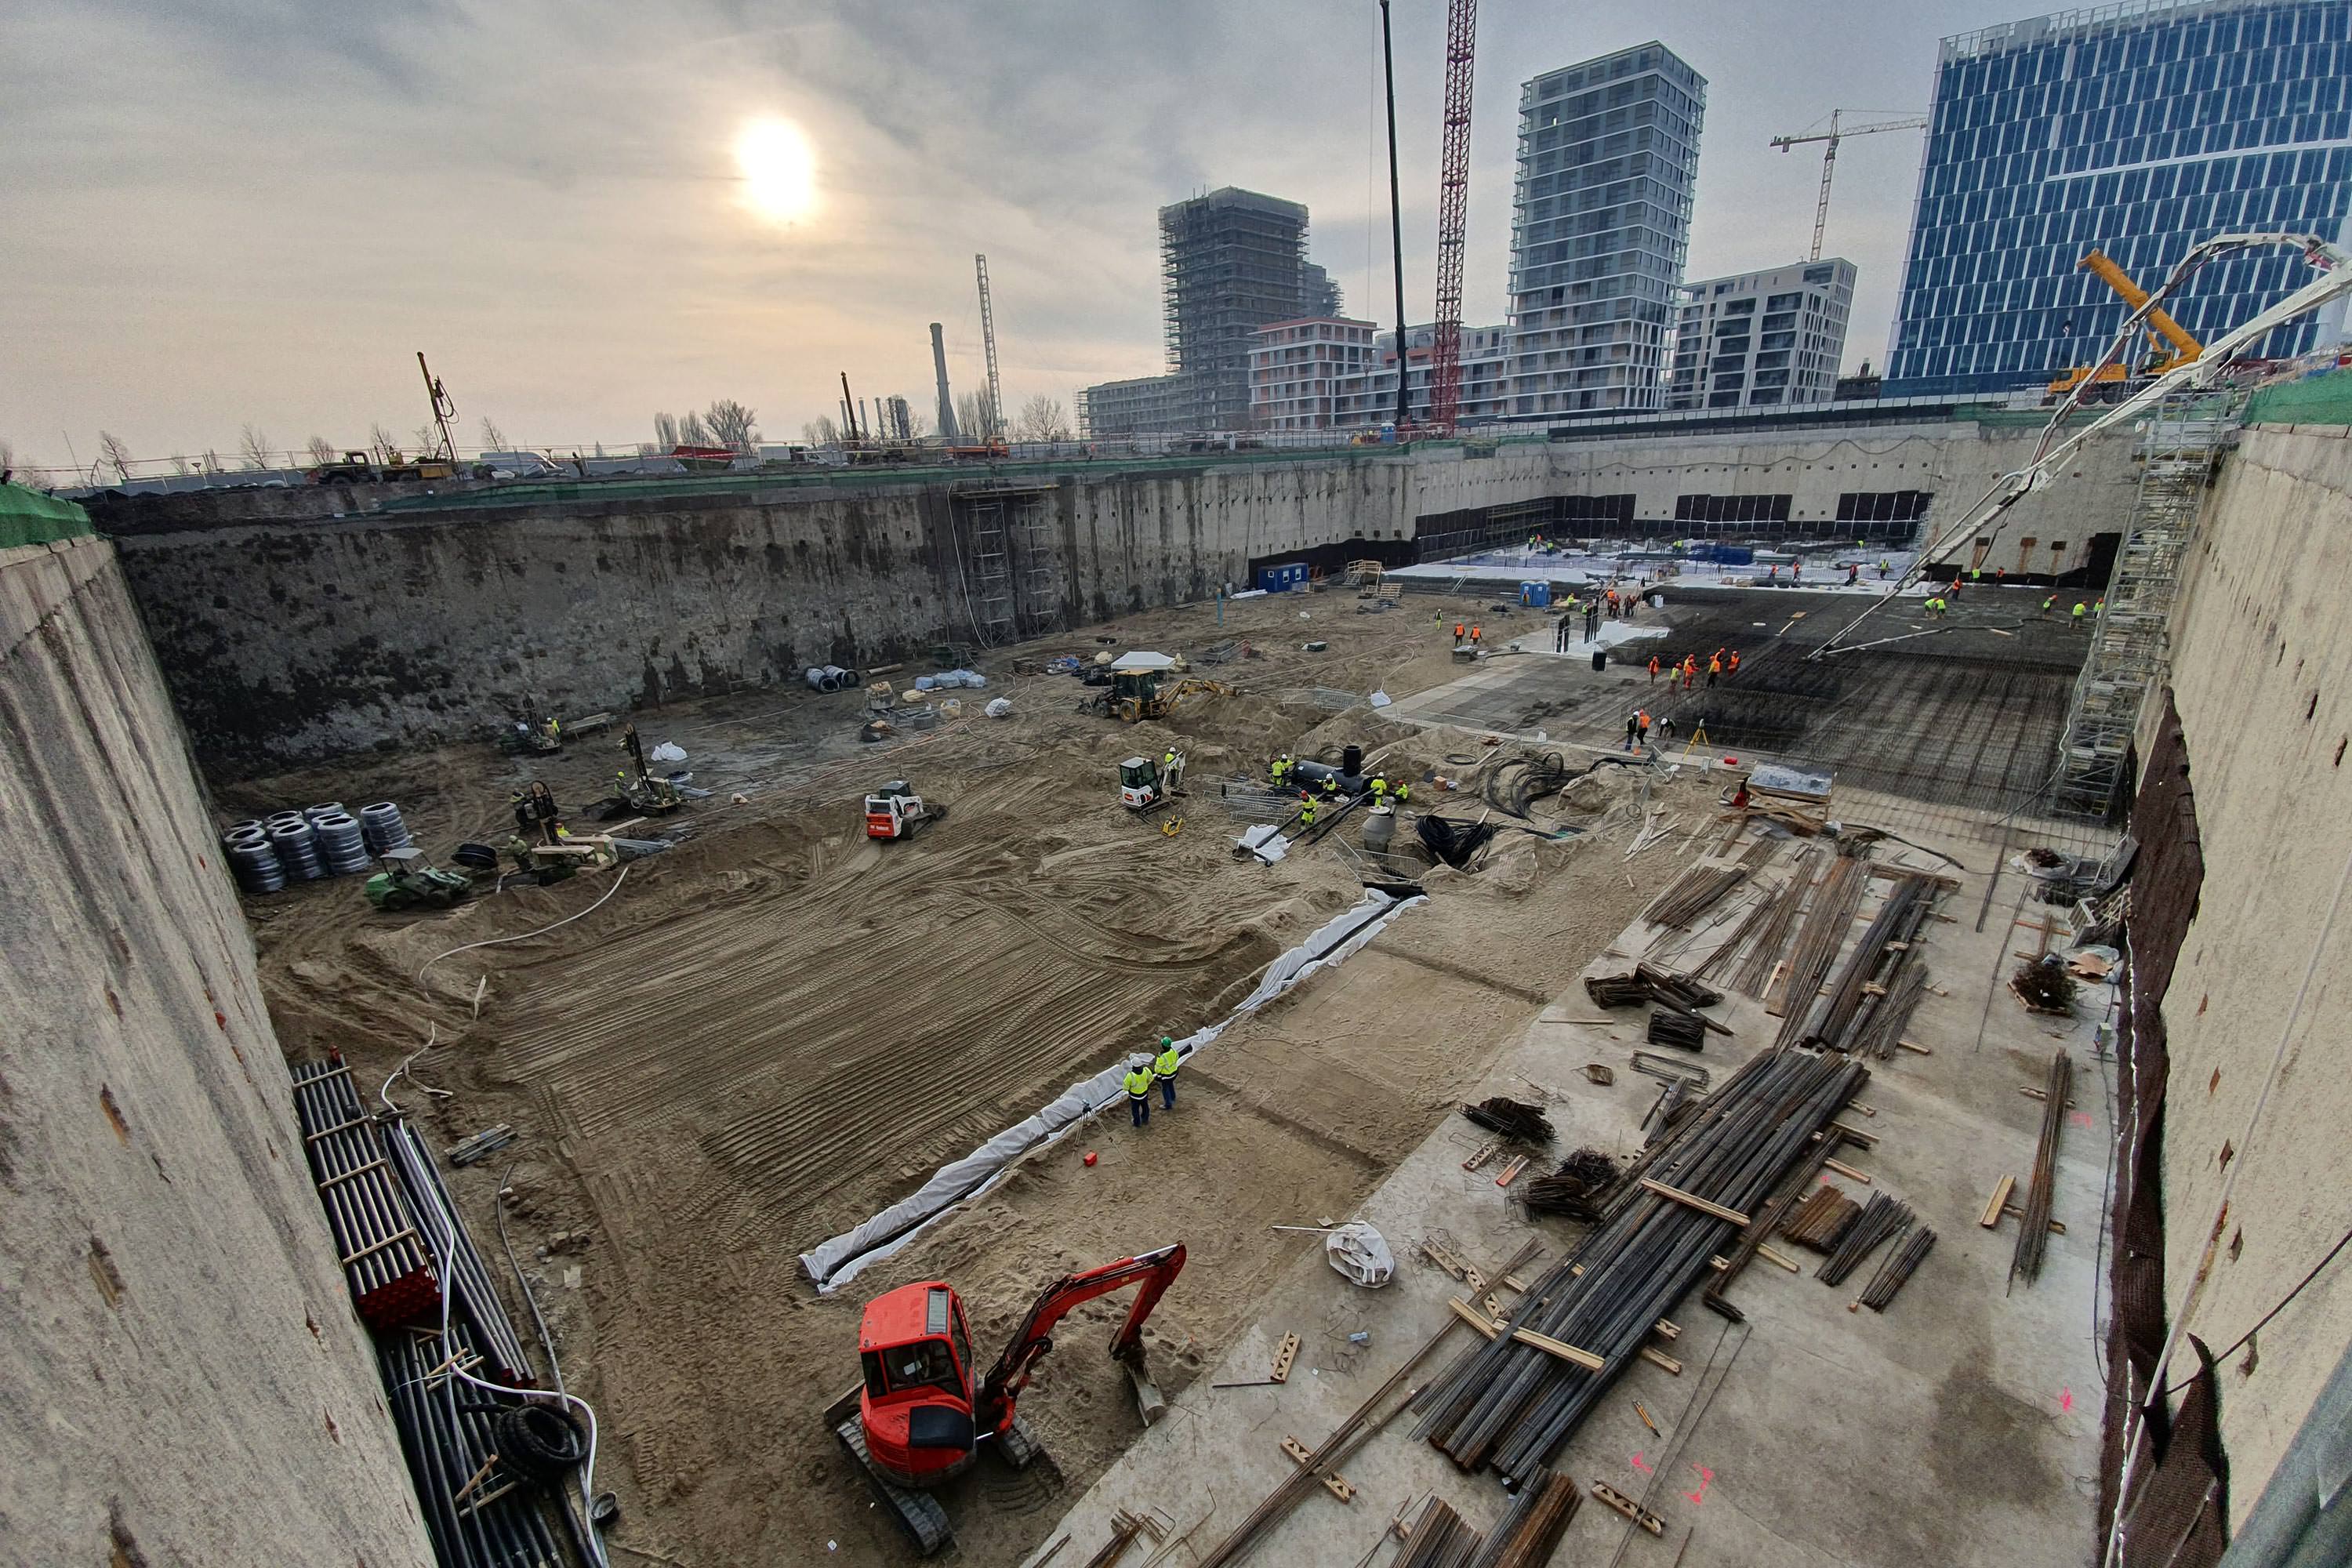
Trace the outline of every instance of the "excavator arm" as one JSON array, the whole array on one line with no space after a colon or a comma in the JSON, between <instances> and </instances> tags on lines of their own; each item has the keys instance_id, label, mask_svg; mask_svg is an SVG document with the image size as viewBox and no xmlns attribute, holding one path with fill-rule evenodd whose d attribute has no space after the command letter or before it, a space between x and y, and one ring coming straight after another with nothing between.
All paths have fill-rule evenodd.
<instances>
[{"instance_id":1,"label":"excavator arm","mask_svg":"<svg viewBox=\"0 0 2352 1568\"><path fill-rule=\"evenodd\" d=\"M1185 1263L1185 1247L1180 1243L1059 1279L1041 1293L982 1384L975 1405L975 1421L984 1429L1000 1428L1009 1421L1015 1402L1027 1384L1034 1365L1052 1346L1052 1331L1069 1311L1087 1301L1133 1284L1141 1285L1128 1317L1112 1340L1109 1352L1115 1360L1140 1365L1140 1329Z\"/></svg>"}]
</instances>

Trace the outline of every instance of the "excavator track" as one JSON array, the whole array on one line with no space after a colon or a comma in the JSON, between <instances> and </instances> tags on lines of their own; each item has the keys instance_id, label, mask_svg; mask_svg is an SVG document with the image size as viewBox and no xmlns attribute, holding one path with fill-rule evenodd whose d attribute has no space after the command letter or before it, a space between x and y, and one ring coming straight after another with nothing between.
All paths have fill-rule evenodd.
<instances>
[{"instance_id":1,"label":"excavator track","mask_svg":"<svg viewBox=\"0 0 2352 1568\"><path fill-rule=\"evenodd\" d=\"M1016 1471L1026 1469L1043 1452L1042 1445L1023 1419L1016 1416L998 1439L999 1452L1008 1466Z\"/></svg>"},{"instance_id":2,"label":"excavator track","mask_svg":"<svg viewBox=\"0 0 2352 1568\"><path fill-rule=\"evenodd\" d=\"M899 1487L882 1477L872 1466L859 1418L854 1412L832 1426L836 1439L851 1456L878 1500L889 1507L899 1524L914 1542L919 1555L929 1558L954 1541L949 1516L938 1500L930 1495Z\"/></svg>"}]
</instances>

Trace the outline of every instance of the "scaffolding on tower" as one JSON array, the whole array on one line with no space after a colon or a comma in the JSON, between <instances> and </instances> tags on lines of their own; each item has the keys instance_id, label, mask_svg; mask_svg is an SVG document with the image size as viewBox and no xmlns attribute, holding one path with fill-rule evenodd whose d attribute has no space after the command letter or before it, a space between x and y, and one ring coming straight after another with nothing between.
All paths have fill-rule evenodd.
<instances>
[{"instance_id":1,"label":"scaffolding on tower","mask_svg":"<svg viewBox=\"0 0 2352 1568\"><path fill-rule=\"evenodd\" d=\"M1460 397L1460 348L1476 0L1451 0L1448 24L1434 326L1431 363L1430 421L1442 431L1452 433L1457 426ZM1398 366L1400 378L1406 374L1407 358L1400 342Z\"/></svg>"}]
</instances>

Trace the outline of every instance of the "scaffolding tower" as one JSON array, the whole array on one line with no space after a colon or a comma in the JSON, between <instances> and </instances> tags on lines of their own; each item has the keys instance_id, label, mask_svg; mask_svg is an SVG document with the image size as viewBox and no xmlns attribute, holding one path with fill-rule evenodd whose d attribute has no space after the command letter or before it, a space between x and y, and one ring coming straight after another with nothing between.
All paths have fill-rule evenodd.
<instances>
[{"instance_id":1,"label":"scaffolding tower","mask_svg":"<svg viewBox=\"0 0 2352 1568\"><path fill-rule=\"evenodd\" d=\"M1226 187L1160 209L1165 342L1169 370L1197 378L1189 384L1200 401L1181 427L1238 430L1250 426L1249 353L1253 333L1260 327L1301 316L1308 209L1297 204L1233 187Z\"/></svg>"},{"instance_id":2,"label":"scaffolding tower","mask_svg":"<svg viewBox=\"0 0 2352 1568\"><path fill-rule=\"evenodd\" d=\"M997 647L1018 639L1008 543L1007 502L1003 496L984 495L969 499L965 516L970 536L968 596L975 637L983 647Z\"/></svg>"},{"instance_id":3,"label":"scaffolding tower","mask_svg":"<svg viewBox=\"0 0 2352 1568\"><path fill-rule=\"evenodd\" d=\"M2236 437L2236 400L2232 395L2181 393L2162 400L2142 430L2140 487L2104 596L2105 607L2093 625L2091 646L2074 688L2062 743L2053 805L2059 816L2102 820L2111 815L2128 783L2126 763L2147 700L2168 679L2170 624L2186 552L2216 466Z\"/></svg>"}]
</instances>

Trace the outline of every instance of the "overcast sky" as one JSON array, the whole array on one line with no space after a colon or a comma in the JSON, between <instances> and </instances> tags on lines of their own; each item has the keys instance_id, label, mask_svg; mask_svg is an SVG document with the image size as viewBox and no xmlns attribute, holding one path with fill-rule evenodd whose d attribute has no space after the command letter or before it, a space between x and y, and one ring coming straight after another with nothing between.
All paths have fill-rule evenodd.
<instances>
[{"instance_id":1,"label":"overcast sky","mask_svg":"<svg viewBox=\"0 0 2352 1568\"><path fill-rule=\"evenodd\" d=\"M373 421L404 434L425 417L414 352L425 350L457 403L469 446L487 414L520 445L647 440L654 413L740 398L776 440L833 408L845 368L857 392L932 403L927 323L941 321L959 391L982 376L972 253L989 255L1006 404L1162 369L1155 209L1185 195L1233 184L1307 203L1313 256L1339 279L1350 313L1391 313L1373 0L897 0L890 5L570 0L15 0L0 74L0 434L22 465L90 461L102 426L141 458L235 448L247 421L287 447L315 435L359 445ZM1504 319L1517 86L1533 74L1658 37L1709 80L1688 275L1723 274L1801 258L1809 241L1820 150L1770 151L1769 137L1814 126L1832 108L1915 112L1927 107L1938 37L2034 12L2033 0L1486 0L1480 8L1465 315L1474 325ZM1845 143L1826 247L1861 268L1847 364L1882 359L1921 153L1917 132ZM1429 318L1444 26L1444 0L1396 0L1408 313ZM795 124L814 153L813 205L789 222L749 205L735 148L748 123Z\"/></svg>"}]
</instances>

